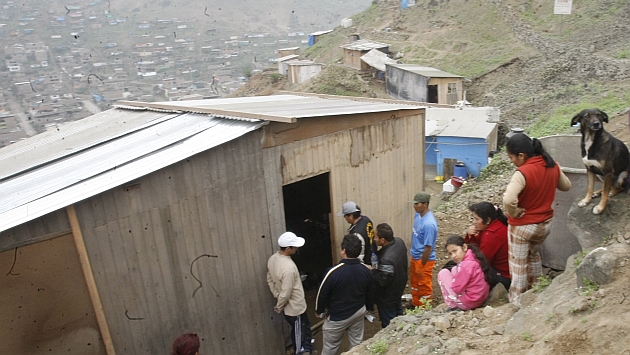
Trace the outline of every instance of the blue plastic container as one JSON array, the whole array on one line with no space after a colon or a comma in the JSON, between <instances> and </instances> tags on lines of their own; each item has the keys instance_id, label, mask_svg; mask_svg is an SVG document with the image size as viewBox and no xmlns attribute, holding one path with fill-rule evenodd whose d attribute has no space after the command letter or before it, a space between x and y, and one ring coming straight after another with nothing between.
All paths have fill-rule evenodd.
<instances>
[{"instance_id":1,"label":"blue plastic container","mask_svg":"<svg viewBox=\"0 0 630 355\"><path fill-rule=\"evenodd\" d=\"M469 178L468 177L467 169L465 164L461 162L457 162L454 167L453 176L461 177L461 178L465 179Z\"/></svg>"}]
</instances>

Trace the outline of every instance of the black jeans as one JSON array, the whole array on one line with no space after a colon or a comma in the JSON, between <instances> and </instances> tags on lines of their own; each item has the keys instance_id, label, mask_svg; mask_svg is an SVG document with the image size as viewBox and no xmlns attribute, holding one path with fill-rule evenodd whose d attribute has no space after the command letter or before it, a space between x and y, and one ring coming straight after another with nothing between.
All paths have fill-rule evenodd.
<instances>
[{"instance_id":1,"label":"black jeans","mask_svg":"<svg viewBox=\"0 0 630 355\"><path fill-rule=\"evenodd\" d=\"M401 300L394 306L387 307L385 306L377 304L378 312L382 327L383 328L387 327L390 323L392 319L398 316L403 315L402 301Z\"/></svg>"},{"instance_id":2,"label":"black jeans","mask_svg":"<svg viewBox=\"0 0 630 355\"><path fill-rule=\"evenodd\" d=\"M301 354L304 352L312 352L313 348L311 341L312 338L311 325L306 312L298 316L288 316L284 314L285 319L287 320L292 327L291 337L293 346L295 350L295 354Z\"/></svg>"}]
</instances>

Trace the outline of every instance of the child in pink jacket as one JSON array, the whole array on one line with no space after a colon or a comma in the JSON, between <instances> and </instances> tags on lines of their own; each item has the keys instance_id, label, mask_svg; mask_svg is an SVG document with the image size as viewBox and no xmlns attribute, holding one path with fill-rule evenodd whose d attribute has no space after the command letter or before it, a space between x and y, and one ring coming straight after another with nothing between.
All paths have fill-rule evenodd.
<instances>
[{"instance_id":1,"label":"child in pink jacket","mask_svg":"<svg viewBox=\"0 0 630 355\"><path fill-rule=\"evenodd\" d=\"M445 304L449 307L448 311L457 310L468 310L476 308L482 305L487 299L489 292L489 283L492 279L491 269L485 257L476 246L466 244L463 237L458 236L450 236L446 242L446 249L450 257L457 265L450 270L446 269L441 270L438 275L438 282L441 288L443 297Z\"/></svg>"}]
</instances>

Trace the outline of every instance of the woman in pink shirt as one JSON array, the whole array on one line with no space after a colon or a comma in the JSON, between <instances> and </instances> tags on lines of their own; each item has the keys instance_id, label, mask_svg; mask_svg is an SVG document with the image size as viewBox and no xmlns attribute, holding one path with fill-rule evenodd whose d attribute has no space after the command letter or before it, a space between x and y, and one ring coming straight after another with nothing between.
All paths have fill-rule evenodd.
<instances>
[{"instance_id":1,"label":"woman in pink shirt","mask_svg":"<svg viewBox=\"0 0 630 355\"><path fill-rule=\"evenodd\" d=\"M457 265L450 270L446 269L442 269L438 275L438 282L441 288L444 301L447 305L449 311L458 310L468 310L476 308L482 305L486 300L488 296L490 288L489 284L492 279L492 274L491 269L483 253L475 246L466 244L461 236L449 236L446 242L446 250L451 258Z\"/></svg>"}]
</instances>

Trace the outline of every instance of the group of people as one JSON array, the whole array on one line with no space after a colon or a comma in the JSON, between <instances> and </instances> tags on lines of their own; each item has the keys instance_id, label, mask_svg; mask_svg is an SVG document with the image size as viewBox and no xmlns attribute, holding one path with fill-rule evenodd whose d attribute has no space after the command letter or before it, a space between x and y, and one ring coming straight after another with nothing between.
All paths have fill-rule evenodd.
<instances>
[{"instance_id":1,"label":"group of people","mask_svg":"<svg viewBox=\"0 0 630 355\"><path fill-rule=\"evenodd\" d=\"M520 306L520 297L542 274L539 247L549 234L553 212L552 205L556 189L567 192L572 184L538 139L519 133L509 138L506 144L507 155L517 169L507 186L503 201L504 210L486 201L469 205L473 223L463 236L449 236L444 246L451 260L439 271L437 278L444 302L450 311L475 309L485 303L491 289L500 283L508 290L509 301ZM339 351L343 335L347 332L351 348L363 341L364 317L370 319L375 304L383 329L395 317L403 314L402 296L408 280L410 285L413 306L420 307L429 305L433 299L433 274L436 264L436 245L438 237L438 222L429 207L431 194L419 191L411 201L415 212L409 253L403 240L394 236L391 226L386 223L378 224L375 229L371 220L362 214L358 205L352 201L344 203L340 214L351 225L341 243L341 262L327 270L318 290L315 306L316 317L324 318L322 355L336 355ZM288 231L278 238L279 251L269 258L267 280L272 294L277 300L274 311L282 314L292 327L292 342L296 354L317 354L312 345L312 337L300 275L290 256L306 243L304 239Z\"/></svg>"}]
</instances>

